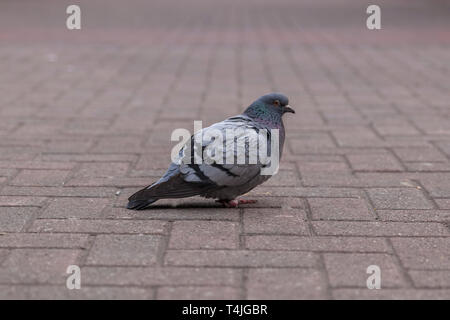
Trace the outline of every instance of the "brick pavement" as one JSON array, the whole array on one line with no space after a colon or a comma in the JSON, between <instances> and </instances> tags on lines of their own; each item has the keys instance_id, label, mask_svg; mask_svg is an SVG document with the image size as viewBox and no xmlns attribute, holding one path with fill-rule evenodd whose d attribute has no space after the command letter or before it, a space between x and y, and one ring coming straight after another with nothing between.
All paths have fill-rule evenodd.
<instances>
[{"instance_id":1,"label":"brick pavement","mask_svg":"<svg viewBox=\"0 0 450 320\"><path fill-rule=\"evenodd\" d=\"M368 31L365 27L365 9L369 3L346 0L337 1L190 1L182 7L174 1L107 1L77 1L82 6L82 31L65 30L65 8L70 1L6 1L0 3L0 298L107 298L168 299L172 298L313 299L377 298L450 299L450 107L449 103L450 27L446 2L378 1L382 9L382 31ZM169 162L170 134L174 128L193 129L193 120L203 120L205 125L235 114L261 94L275 90L284 91L298 113L286 119L288 137L279 174L250 193L260 202L237 209L220 209L213 201L196 198L160 201L153 210L135 212L124 209L128 195L161 175ZM67 265L80 265L82 290L68 290L65 286ZM366 268L372 264L380 266L382 274L381 290L366 289Z\"/></svg>"}]
</instances>

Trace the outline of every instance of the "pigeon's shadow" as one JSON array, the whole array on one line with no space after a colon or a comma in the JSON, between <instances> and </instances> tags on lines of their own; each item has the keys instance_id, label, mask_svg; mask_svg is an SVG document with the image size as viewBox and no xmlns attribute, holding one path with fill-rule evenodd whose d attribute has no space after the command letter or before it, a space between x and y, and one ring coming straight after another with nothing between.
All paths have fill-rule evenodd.
<instances>
[{"instance_id":1,"label":"pigeon's shadow","mask_svg":"<svg viewBox=\"0 0 450 320\"><path fill-rule=\"evenodd\" d=\"M159 204L151 205L148 207L142 210L142 211L146 211L166 209L205 209L212 208L216 209L225 208L224 206L218 203L208 203L192 202L192 203L170 204Z\"/></svg>"}]
</instances>

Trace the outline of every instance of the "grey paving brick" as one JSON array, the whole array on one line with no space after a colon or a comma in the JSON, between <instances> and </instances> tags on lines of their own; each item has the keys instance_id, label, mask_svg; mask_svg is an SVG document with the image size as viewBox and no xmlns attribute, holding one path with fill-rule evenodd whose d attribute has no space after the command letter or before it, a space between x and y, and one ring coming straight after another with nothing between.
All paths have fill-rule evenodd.
<instances>
[{"instance_id":1,"label":"grey paving brick","mask_svg":"<svg viewBox=\"0 0 450 320\"><path fill-rule=\"evenodd\" d=\"M0 235L0 247L11 248L87 248L88 237L87 235L65 234L49 234L45 235L38 233L8 233Z\"/></svg>"},{"instance_id":2,"label":"grey paving brick","mask_svg":"<svg viewBox=\"0 0 450 320\"><path fill-rule=\"evenodd\" d=\"M0 232L21 232L28 222L31 221L37 212L37 208L29 207L0 207Z\"/></svg>"},{"instance_id":3,"label":"grey paving brick","mask_svg":"<svg viewBox=\"0 0 450 320\"><path fill-rule=\"evenodd\" d=\"M155 207L147 210L139 211L131 211L125 208L113 208L105 211L105 218L120 219L125 219L148 220L152 219L169 220L208 220L239 221L239 209L233 209L214 207L191 207L173 208L163 204L159 207Z\"/></svg>"},{"instance_id":4,"label":"grey paving brick","mask_svg":"<svg viewBox=\"0 0 450 320\"><path fill-rule=\"evenodd\" d=\"M172 226L169 248L174 249L209 249L213 248L220 249L237 249L239 245L239 226L236 222L214 221L175 221Z\"/></svg>"},{"instance_id":5,"label":"grey paving brick","mask_svg":"<svg viewBox=\"0 0 450 320\"><path fill-rule=\"evenodd\" d=\"M311 267L317 265L317 256L309 252L302 252L270 251L248 250L191 250L187 251L179 250L168 250L165 261L166 265L173 266L201 266L216 267L220 266L225 267Z\"/></svg>"},{"instance_id":6,"label":"grey paving brick","mask_svg":"<svg viewBox=\"0 0 450 320\"><path fill-rule=\"evenodd\" d=\"M312 198L308 199L311 210L313 219L320 220L373 220L376 216L369 211L368 204L364 199L346 198Z\"/></svg>"},{"instance_id":7,"label":"grey paving brick","mask_svg":"<svg viewBox=\"0 0 450 320\"><path fill-rule=\"evenodd\" d=\"M203 286L225 286L236 287L240 286L242 277L241 270L234 268L223 268L195 267L183 268L185 267L126 267L128 266L117 267L87 266L82 269L84 282L88 285L107 285L130 286L194 286L198 285Z\"/></svg>"},{"instance_id":8,"label":"grey paving brick","mask_svg":"<svg viewBox=\"0 0 450 320\"><path fill-rule=\"evenodd\" d=\"M151 235L98 235L90 252L86 263L89 265L140 265L144 266L151 265L155 265L157 261L158 250L160 243L162 240L161 236Z\"/></svg>"},{"instance_id":9,"label":"grey paving brick","mask_svg":"<svg viewBox=\"0 0 450 320\"><path fill-rule=\"evenodd\" d=\"M314 251L321 251L326 252L330 251L359 252L389 252L390 250L385 240L381 238L361 237L310 237L306 236L260 235L254 235L252 236L246 236L245 238L246 248L256 250L260 249L273 250L291 250Z\"/></svg>"},{"instance_id":10,"label":"grey paving brick","mask_svg":"<svg viewBox=\"0 0 450 320\"><path fill-rule=\"evenodd\" d=\"M40 207L46 202L47 198L43 197L23 196L0 196L0 207L3 206L10 207L8 206L13 206Z\"/></svg>"},{"instance_id":11,"label":"grey paving brick","mask_svg":"<svg viewBox=\"0 0 450 320\"><path fill-rule=\"evenodd\" d=\"M435 199L435 201L440 208L443 209L450 209L450 198L446 199Z\"/></svg>"},{"instance_id":12,"label":"grey paving brick","mask_svg":"<svg viewBox=\"0 0 450 320\"><path fill-rule=\"evenodd\" d=\"M448 236L449 232L443 224L432 222L428 223L416 222L407 223L401 222L368 222L334 221L316 221L312 224L319 235L364 236L396 236L400 237L405 236Z\"/></svg>"},{"instance_id":13,"label":"grey paving brick","mask_svg":"<svg viewBox=\"0 0 450 320\"><path fill-rule=\"evenodd\" d=\"M298 209L289 209L279 210L277 213L270 209L245 209L243 214L244 220L244 232L249 234L253 233L276 234L308 234L308 227L306 221L306 214L304 210Z\"/></svg>"},{"instance_id":14,"label":"grey paving brick","mask_svg":"<svg viewBox=\"0 0 450 320\"><path fill-rule=\"evenodd\" d=\"M438 271L440 270L409 270L409 274L413 281L416 287L425 288L450 288L450 270Z\"/></svg>"},{"instance_id":15,"label":"grey paving brick","mask_svg":"<svg viewBox=\"0 0 450 320\"><path fill-rule=\"evenodd\" d=\"M450 269L450 238L446 237L447 238L404 238L406 239L395 238L391 240L394 247L401 261L406 268L417 269Z\"/></svg>"},{"instance_id":16,"label":"grey paving brick","mask_svg":"<svg viewBox=\"0 0 450 320\"><path fill-rule=\"evenodd\" d=\"M35 220L29 230L32 232L45 233L81 233L96 234L100 233L107 234L112 234L116 233L123 234L165 234L166 221L134 221L112 220L68 219L41 219Z\"/></svg>"},{"instance_id":17,"label":"grey paving brick","mask_svg":"<svg viewBox=\"0 0 450 320\"><path fill-rule=\"evenodd\" d=\"M448 300L450 296L450 290L446 289L442 290L406 289L383 289L379 290L357 289L359 290L351 289L337 289L333 291L333 298L341 300L406 300Z\"/></svg>"},{"instance_id":18,"label":"grey paving brick","mask_svg":"<svg viewBox=\"0 0 450 320\"><path fill-rule=\"evenodd\" d=\"M436 148L428 147L413 147L415 148L407 147L409 148L401 147L397 147L393 149L396 154L402 161L423 162L438 162L447 161L446 157L440 152Z\"/></svg>"},{"instance_id":19,"label":"grey paving brick","mask_svg":"<svg viewBox=\"0 0 450 320\"><path fill-rule=\"evenodd\" d=\"M421 221L440 222L445 222L450 220L450 210L377 210L378 217L380 215L381 220L390 221L394 221L417 222Z\"/></svg>"},{"instance_id":20,"label":"grey paving brick","mask_svg":"<svg viewBox=\"0 0 450 320\"><path fill-rule=\"evenodd\" d=\"M373 273L367 273L367 268L370 266L375 265L380 268L381 276L381 289L392 287L407 287L408 284L401 273L400 267L396 264L395 259L392 255L387 254L339 253L326 253L324 256L325 263L331 285L334 287L362 287L367 288L367 279Z\"/></svg>"},{"instance_id":21,"label":"grey paving brick","mask_svg":"<svg viewBox=\"0 0 450 320\"><path fill-rule=\"evenodd\" d=\"M63 286L47 286L43 285L33 286L25 286L13 285L15 286L0 285L0 298L6 300L79 300L106 300L145 300L152 299L155 294L154 290L150 288L116 287L87 287L83 286L78 290L70 290Z\"/></svg>"},{"instance_id":22,"label":"grey paving brick","mask_svg":"<svg viewBox=\"0 0 450 320\"><path fill-rule=\"evenodd\" d=\"M354 170L363 171L402 171L403 169L400 163L395 157L388 153L379 153L377 154L348 154L347 157L351 165Z\"/></svg>"},{"instance_id":23,"label":"grey paving brick","mask_svg":"<svg viewBox=\"0 0 450 320\"><path fill-rule=\"evenodd\" d=\"M69 265L79 264L78 259L81 251L70 249L50 249L44 248L42 249L14 249L8 256L0 267L0 283L5 284L35 284L40 283L65 285L66 275L66 270Z\"/></svg>"},{"instance_id":24,"label":"grey paving brick","mask_svg":"<svg viewBox=\"0 0 450 320\"><path fill-rule=\"evenodd\" d=\"M327 284L324 276L318 269L268 269L265 268L261 269L255 269L249 270L247 281L247 299L259 299L263 300L268 299L280 299L284 300L299 299L323 299L327 298L326 289Z\"/></svg>"},{"instance_id":25,"label":"grey paving brick","mask_svg":"<svg viewBox=\"0 0 450 320\"><path fill-rule=\"evenodd\" d=\"M110 202L110 201L106 199L94 198L54 198L50 203L41 216L41 218L96 218L100 217L102 212L105 208Z\"/></svg>"},{"instance_id":26,"label":"grey paving brick","mask_svg":"<svg viewBox=\"0 0 450 320\"><path fill-rule=\"evenodd\" d=\"M25 169L16 176L12 182L12 185L19 186L60 186L64 184L68 177L70 171L62 170L31 170Z\"/></svg>"},{"instance_id":27,"label":"grey paving brick","mask_svg":"<svg viewBox=\"0 0 450 320\"><path fill-rule=\"evenodd\" d=\"M410 188L376 188L368 190L368 194L373 202L376 209L431 209L434 207L430 202L423 194L421 190Z\"/></svg>"},{"instance_id":28,"label":"grey paving brick","mask_svg":"<svg viewBox=\"0 0 450 320\"><path fill-rule=\"evenodd\" d=\"M241 289L237 288L227 287L223 286L219 287L214 287L203 286L199 287L164 287L158 288L157 293L157 299L168 300L222 300L226 300L239 299L241 295Z\"/></svg>"}]
</instances>

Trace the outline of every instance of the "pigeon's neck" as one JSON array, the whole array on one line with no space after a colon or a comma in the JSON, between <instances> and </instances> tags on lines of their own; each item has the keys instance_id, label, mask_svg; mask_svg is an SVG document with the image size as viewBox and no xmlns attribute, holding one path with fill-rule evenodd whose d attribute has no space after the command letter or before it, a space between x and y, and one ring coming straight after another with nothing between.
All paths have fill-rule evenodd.
<instances>
[{"instance_id":1,"label":"pigeon's neck","mask_svg":"<svg viewBox=\"0 0 450 320\"><path fill-rule=\"evenodd\" d=\"M259 123L265 127L272 128L280 129L284 128L282 120L282 114L276 111L272 110L265 106L257 104L253 104L244 111L244 115L245 115L251 118L256 122Z\"/></svg>"}]
</instances>

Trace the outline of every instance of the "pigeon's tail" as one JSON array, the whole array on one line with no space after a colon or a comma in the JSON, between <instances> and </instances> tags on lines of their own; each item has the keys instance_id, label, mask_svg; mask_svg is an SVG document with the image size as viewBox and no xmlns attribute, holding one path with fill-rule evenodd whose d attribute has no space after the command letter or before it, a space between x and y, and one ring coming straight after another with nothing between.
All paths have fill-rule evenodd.
<instances>
[{"instance_id":1,"label":"pigeon's tail","mask_svg":"<svg viewBox=\"0 0 450 320\"><path fill-rule=\"evenodd\" d=\"M160 199L177 198L182 198L199 195L203 194L212 187L216 188L218 185L207 183L191 183L184 181L181 175L178 174L171 177L167 180L161 182L161 180L137 192L130 197L127 207L129 209L139 210L144 209L154 202Z\"/></svg>"},{"instance_id":2,"label":"pigeon's tail","mask_svg":"<svg viewBox=\"0 0 450 320\"><path fill-rule=\"evenodd\" d=\"M149 199L145 200L129 200L127 207L127 209L138 210L142 210L146 208L151 204L158 200L159 199Z\"/></svg>"}]
</instances>

